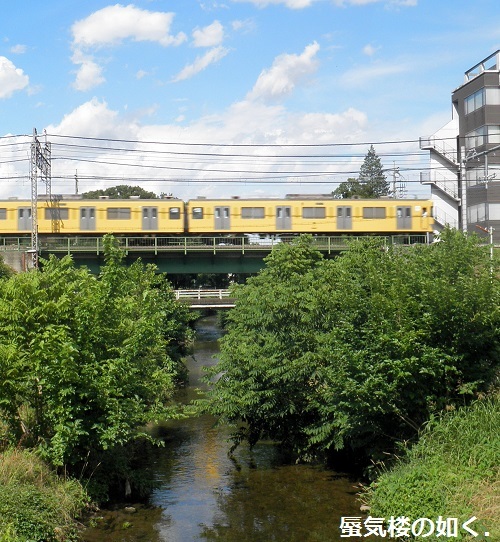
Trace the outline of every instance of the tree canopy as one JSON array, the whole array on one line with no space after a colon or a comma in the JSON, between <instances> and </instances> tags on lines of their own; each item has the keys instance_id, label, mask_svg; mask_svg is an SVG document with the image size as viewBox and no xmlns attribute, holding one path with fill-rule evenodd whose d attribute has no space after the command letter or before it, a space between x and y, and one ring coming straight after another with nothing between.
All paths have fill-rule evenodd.
<instances>
[{"instance_id":1,"label":"tree canopy","mask_svg":"<svg viewBox=\"0 0 500 542\"><path fill-rule=\"evenodd\" d=\"M139 196L140 199L156 199L159 197L154 192L148 191L138 186L122 185L118 185L104 189L100 189L83 193L82 196L87 199L97 199L101 196L107 196L111 199L128 199L132 196Z\"/></svg>"},{"instance_id":2,"label":"tree canopy","mask_svg":"<svg viewBox=\"0 0 500 542\"><path fill-rule=\"evenodd\" d=\"M354 450L372 457L384 451L393 449L395 441L414 437L431 414L468 401L487 388L499 361L500 306L498 279L491 280L490 265L486 251L473 240L457 232L445 231L440 242L431 246L386 248L376 239L354 242L347 252L334 260L326 260L313 248L311 238L303 237L290 245L281 245L268 257L266 267L243 286L235 286L236 307L229 314L228 334L222 339L220 362L209 371L209 379L218 374L205 405L208 411L235 426L233 437L235 444L246 439L252 444L261 438L270 438L284 445L302 458L329 457L337 450Z\"/></svg>"},{"instance_id":3,"label":"tree canopy","mask_svg":"<svg viewBox=\"0 0 500 542\"><path fill-rule=\"evenodd\" d=\"M333 196L342 199L351 198L355 197L368 199L377 198L390 195L390 186L386 179L381 161L375 151L373 145L371 145L361 166L358 178L348 178L347 181L342 183L332 192Z\"/></svg>"},{"instance_id":4,"label":"tree canopy","mask_svg":"<svg viewBox=\"0 0 500 542\"><path fill-rule=\"evenodd\" d=\"M54 466L63 466L70 474L88 466L88 475L103 461L106 454L148 436L142 428L149 422L170 417L174 411L168 406L183 368L181 360L190 339L188 323L191 318L187 309L176 302L168 285L152 266L137 262L128 267L121 263L122 253L114 245L114 238L106 237L106 264L98 278L85 269L75 267L69 256L60 260L53 256L44 262L41 270L18 274L0 283L0 426L6 432L0 436L10 444L34 447Z\"/></svg>"}]
</instances>

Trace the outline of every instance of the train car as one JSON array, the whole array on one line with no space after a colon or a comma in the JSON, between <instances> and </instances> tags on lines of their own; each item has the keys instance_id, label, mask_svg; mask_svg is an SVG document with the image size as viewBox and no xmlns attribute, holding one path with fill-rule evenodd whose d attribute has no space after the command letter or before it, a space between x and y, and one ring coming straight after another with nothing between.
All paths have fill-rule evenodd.
<instances>
[{"instance_id":1,"label":"train car","mask_svg":"<svg viewBox=\"0 0 500 542\"><path fill-rule=\"evenodd\" d=\"M309 233L316 234L366 234L429 233L433 232L432 205L431 200L382 198L378 199L336 199L329 197L320 197L295 195L282 199L208 199L200 198L186 202L187 229L189 233L201 235L258 233L265 234Z\"/></svg>"},{"instance_id":2,"label":"train car","mask_svg":"<svg viewBox=\"0 0 500 542\"><path fill-rule=\"evenodd\" d=\"M57 234L62 235L101 235L111 232L117 234L135 235L154 234L185 234L185 227L184 201L175 198L159 199L130 199L120 200L103 198L88 200L72 197L59 197L50 202L39 196L37 208L38 231L39 235ZM11 199L0 201L0 235L21 235L30 233L32 226L32 213L30 201L24 200Z\"/></svg>"}]
</instances>

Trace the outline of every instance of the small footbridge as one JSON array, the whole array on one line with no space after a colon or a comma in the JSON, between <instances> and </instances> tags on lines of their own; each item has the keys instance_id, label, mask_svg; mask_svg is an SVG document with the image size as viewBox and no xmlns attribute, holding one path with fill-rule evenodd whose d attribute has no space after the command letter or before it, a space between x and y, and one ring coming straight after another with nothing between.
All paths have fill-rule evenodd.
<instances>
[{"instance_id":1,"label":"small footbridge","mask_svg":"<svg viewBox=\"0 0 500 542\"><path fill-rule=\"evenodd\" d=\"M174 290L176 300L187 305L192 309L223 308L233 308L235 305L235 299L230 297L229 289L185 289L183 290Z\"/></svg>"}]
</instances>

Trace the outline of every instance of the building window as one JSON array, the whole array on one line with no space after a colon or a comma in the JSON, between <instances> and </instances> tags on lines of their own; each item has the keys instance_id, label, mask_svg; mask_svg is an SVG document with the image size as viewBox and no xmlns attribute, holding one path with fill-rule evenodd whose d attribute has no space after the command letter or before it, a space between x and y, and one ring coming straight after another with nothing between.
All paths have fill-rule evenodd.
<instances>
[{"instance_id":1,"label":"building window","mask_svg":"<svg viewBox=\"0 0 500 542\"><path fill-rule=\"evenodd\" d=\"M110 220L125 220L130 219L131 215L131 209L129 208L108 208L107 211L107 219Z\"/></svg>"},{"instance_id":2,"label":"building window","mask_svg":"<svg viewBox=\"0 0 500 542\"><path fill-rule=\"evenodd\" d=\"M465 139L465 144L466 150L472 149L481 146L485 144L485 138L487 131L485 126L483 126L466 134Z\"/></svg>"},{"instance_id":3,"label":"building window","mask_svg":"<svg viewBox=\"0 0 500 542\"><path fill-rule=\"evenodd\" d=\"M487 143L492 144L500 144L500 126L498 125L488 125L487 128L487 132L488 136Z\"/></svg>"},{"instance_id":4,"label":"building window","mask_svg":"<svg viewBox=\"0 0 500 542\"><path fill-rule=\"evenodd\" d=\"M465 114L468 114L478 109L483 106L484 106L485 102L485 90L486 89L482 88L466 98L465 99Z\"/></svg>"},{"instance_id":5,"label":"building window","mask_svg":"<svg viewBox=\"0 0 500 542\"><path fill-rule=\"evenodd\" d=\"M180 219L180 207L173 207L169 209L169 219L174 220Z\"/></svg>"},{"instance_id":6,"label":"building window","mask_svg":"<svg viewBox=\"0 0 500 542\"><path fill-rule=\"evenodd\" d=\"M385 207L363 207L363 218L366 219L385 219L386 217L386 211Z\"/></svg>"},{"instance_id":7,"label":"building window","mask_svg":"<svg viewBox=\"0 0 500 542\"><path fill-rule=\"evenodd\" d=\"M326 216L326 209L323 207L303 207L302 212L302 218L307 219L324 219Z\"/></svg>"},{"instance_id":8,"label":"building window","mask_svg":"<svg viewBox=\"0 0 500 542\"><path fill-rule=\"evenodd\" d=\"M0 220L6 220L7 218L7 209L5 208L0 208Z\"/></svg>"},{"instance_id":9,"label":"building window","mask_svg":"<svg viewBox=\"0 0 500 542\"><path fill-rule=\"evenodd\" d=\"M485 105L500 105L500 88L488 87L485 90Z\"/></svg>"},{"instance_id":10,"label":"building window","mask_svg":"<svg viewBox=\"0 0 500 542\"><path fill-rule=\"evenodd\" d=\"M497 204L489 204L489 220L492 221L500 221L500 203L495 203Z\"/></svg>"},{"instance_id":11,"label":"building window","mask_svg":"<svg viewBox=\"0 0 500 542\"><path fill-rule=\"evenodd\" d=\"M486 203L482 203L476 205L470 206L467 211L468 217L468 223L484 222L486 219Z\"/></svg>"},{"instance_id":12,"label":"building window","mask_svg":"<svg viewBox=\"0 0 500 542\"><path fill-rule=\"evenodd\" d=\"M241 210L241 218L246 219L261 219L265 218L265 208L263 207L242 207Z\"/></svg>"},{"instance_id":13,"label":"building window","mask_svg":"<svg viewBox=\"0 0 500 542\"><path fill-rule=\"evenodd\" d=\"M45 208L45 219L48 220L67 220L69 216L69 212L67 208L59 208L55 207L57 208Z\"/></svg>"},{"instance_id":14,"label":"building window","mask_svg":"<svg viewBox=\"0 0 500 542\"><path fill-rule=\"evenodd\" d=\"M192 218L195 219L203 219L203 208L201 207L194 207L192 210Z\"/></svg>"}]
</instances>

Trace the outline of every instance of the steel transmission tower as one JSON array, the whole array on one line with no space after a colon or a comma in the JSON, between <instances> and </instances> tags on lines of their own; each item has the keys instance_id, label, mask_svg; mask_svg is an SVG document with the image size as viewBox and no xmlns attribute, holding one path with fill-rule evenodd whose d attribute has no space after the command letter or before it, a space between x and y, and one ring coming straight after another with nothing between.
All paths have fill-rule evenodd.
<instances>
[{"instance_id":1,"label":"steel transmission tower","mask_svg":"<svg viewBox=\"0 0 500 542\"><path fill-rule=\"evenodd\" d=\"M47 140L47 136L45 132L45 141L42 145L38 138L36 129L33 129L33 137L31 145L30 175L31 183L31 242L32 268L38 268L38 216L37 212L38 196L38 178L46 185L47 200L52 203L51 186L51 145Z\"/></svg>"}]
</instances>

